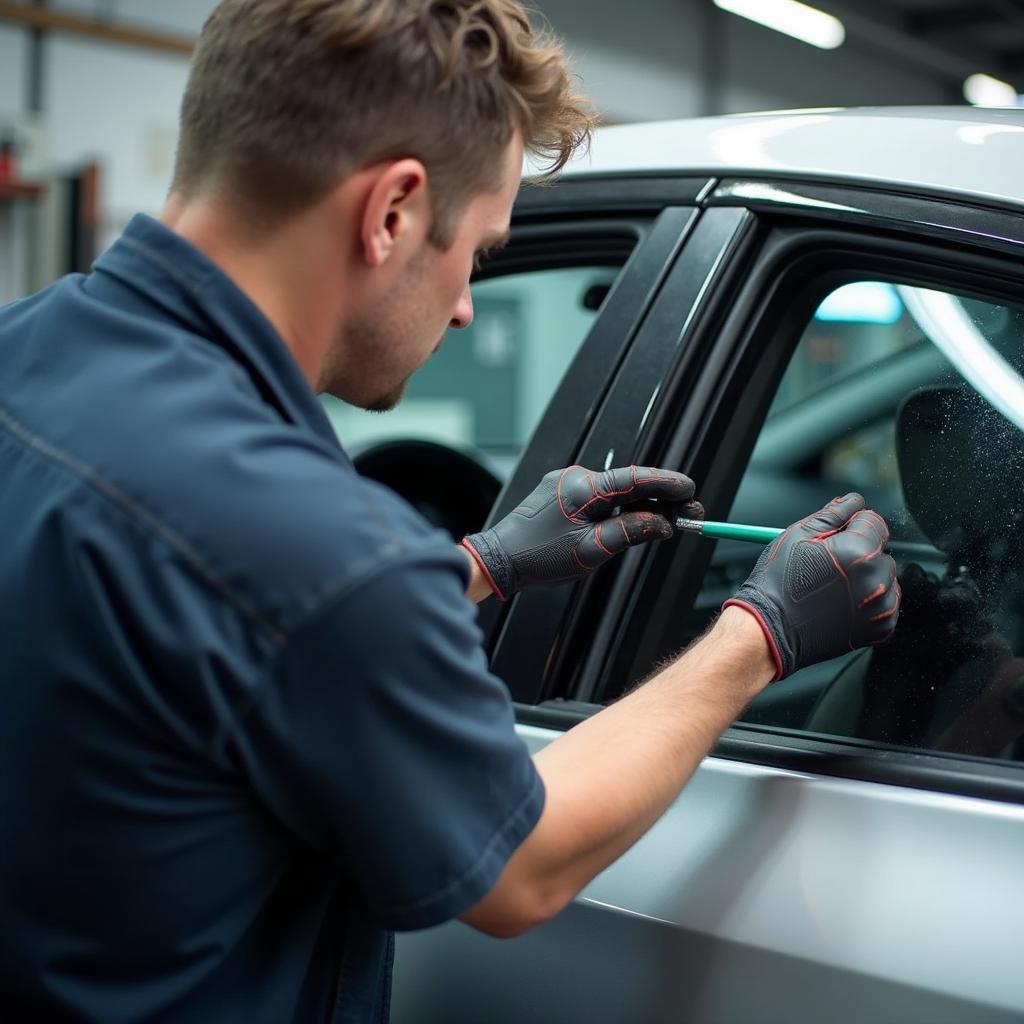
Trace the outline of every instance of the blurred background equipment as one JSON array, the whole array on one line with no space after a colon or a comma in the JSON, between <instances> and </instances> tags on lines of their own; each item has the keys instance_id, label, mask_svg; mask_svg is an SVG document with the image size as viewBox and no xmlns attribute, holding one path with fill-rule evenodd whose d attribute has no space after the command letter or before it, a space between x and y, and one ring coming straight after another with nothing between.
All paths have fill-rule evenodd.
<instances>
[{"instance_id":1,"label":"blurred background equipment","mask_svg":"<svg viewBox=\"0 0 1024 1024\"><path fill-rule=\"evenodd\" d=\"M1010 0L825 0L810 5L792 0L646 0L639 6L614 0L532 0L567 44L584 89L608 124L780 108L973 103L1015 105L1024 79L1024 2ZM0 303L31 292L64 273L87 269L137 211L159 213L172 175L177 135L177 112L195 39L216 0L0 0ZM385 418L327 401L328 413L346 444L355 449L410 438L472 448L499 478L505 478L614 282L628 249L579 270L556 269L475 284L476 321L414 377L406 402ZM852 359L867 360L903 307L890 287L867 282L833 295L819 317L825 326L779 394L786 402ZM853 299L860 327L852 327L842 304Z\"/></svg>"},{"instance_id":2,"label":"blurred background equipment","mask_svg":"<svg viewBox=\"0 0 1024 1024\"><path fill-rule=\"evenodd\" d=\"M1014 105L1024 82L1024 3L1012 0L826 0L810 5L791 0L646 0L639 6L614 0L532 0L567 43L584 88L609 123L761 110L834 106L932 104ZM105 248L135 210L156 211L161 207L173 167L178 105L187 74L190 49L216 0L0 0L0 154L0 180L5 182L1 253L6 264L28 260L25 241L15 250L9 239L13 191L2 170L10 161L26 182L41 185L95 163L101 172L87 188L95 188L94 245ZM37 285L40 275L66 270L68 260L39 254L30 271L5 276L4 298L14 288ZM43 214L43 227L24 211L16 216L23 235L30 221L46 247L62 218ZM47 193L45 189L31 197L23 190L16 205L29 208Z\"/></svg>"}]
</instances>

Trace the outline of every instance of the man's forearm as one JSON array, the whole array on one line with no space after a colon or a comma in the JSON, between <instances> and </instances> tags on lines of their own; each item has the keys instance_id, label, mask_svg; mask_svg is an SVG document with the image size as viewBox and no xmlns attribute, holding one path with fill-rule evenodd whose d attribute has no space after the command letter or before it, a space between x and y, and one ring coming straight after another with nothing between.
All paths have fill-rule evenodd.
<instances>
[{"instance_id":1,"label":"man's forearm","mask_svg":"<svg viewBox=\"0 0 1024 1024\"><path fill-rule=\"evenodd\" d=\"M541 821L509 862L493 893L463 918L466 922L496 934L504 934L499 920L518 901L531 901L540 920L556 912L593 878L637 841L667 809L719 736L775 674L775 667L759 625L745 611L729 608L701 641L638 690L578 725L537 754L535 761L548 793Z\"/></svg>"},{"instance_id":2,"label":"man's forearm","mask_svg":"<svg viewBox=\"0 0 1024 1024\"><path fill-rule=\"evenodd\" d=\"M575 728L540 752L534 760L546 786L554 827L543 838L551 871L569 885L573 895L639 839L664 813L721 734L774 676L775 668L761 630L749 615L737 609L727 609L711 632L642 687Z\"/></svg>"},{"instance_id":3,"label":"man's forearm","mask_svg":"<svg viewBox=\"0 0 1024 1024\"><path fill-rule=\"evenodd\" d=\"M549 745L534 759L548 791L540 821L509 861L493 890L462 919L494 935L516 935L555 914L591 879L625 851L659 819L721 733L770 680L857 648L883 642L893 633L901 605L895 560L884 551L890 533L882 517L865 507L864 496L850 492L790 526L762 551L752 572L707 636L644 686ZM808 579L814 583L813 595L807 593Z\"/></svg>"}]
</instances>

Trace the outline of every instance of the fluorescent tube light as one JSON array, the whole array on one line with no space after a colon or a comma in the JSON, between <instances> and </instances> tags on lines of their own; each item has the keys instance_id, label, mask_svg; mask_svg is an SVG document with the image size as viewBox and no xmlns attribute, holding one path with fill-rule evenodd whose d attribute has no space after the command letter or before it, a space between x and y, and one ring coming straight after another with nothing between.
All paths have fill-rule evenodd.
<instances>
[{"instance_id":1,"label":"fluorescent tube light","mask_svg":"<svg viewBox=\"0 0 1024 1024\"><path fill-rule=\"evenodd\" d=\"M1010 366L981 333L959 301L948 293L908 286L897 286L897 290L910 314L924 333L978 392L1011 423L1024 431L1024 379Z\"/></svg>"},{"instance_id":2,"label":"fluorescent tube light","mask_svg":"<svg viewBox=\"0 0 1024 1024\"><path fill-rule=\"evenodd\" d=\"M820 321L869 323L890 325L900 321L903 311L903 304L894 287L889 283L862 281L847 284L830 293L821 304L815 314L815 319Z\"/></svg>"},{"instance_id":3,"label":"fluorescent tube light","mask_svg":"<svg viewBox=\"0 0 1024 1024\"><path fill-rule=\"evenodd\" d=\"M1018 102L1018 95L1015 86L985 74L978 73L970 76L963 82L963 95L972 105L991 107L1001 107L1016 106Z\"/></svg>"},{"instance_id":4,"label":"fluorescent tube light","mask_svg":"<svg viewBox=\"0 0 1024 1024\"><path fill-rule=\"evenodd\" d=\"M802 41L823 49L832 49L841 45L845 39L845 29L841 21L833 16L795 0L714 0L715 6L725 11L735 14Z\"/></svg>"}]
</instances>

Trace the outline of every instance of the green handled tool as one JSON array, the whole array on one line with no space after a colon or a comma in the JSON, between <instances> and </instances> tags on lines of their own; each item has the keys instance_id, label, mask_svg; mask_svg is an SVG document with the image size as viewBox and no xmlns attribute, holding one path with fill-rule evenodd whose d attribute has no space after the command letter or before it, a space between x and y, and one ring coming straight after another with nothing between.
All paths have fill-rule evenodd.
<instances>
[{"instance_id":1,"label":"green handled tool","mask_svg":"<svg viewBox=\"0 0 1024 1024\"><path fill-rule=\"evenodd\" d=\"M690 519L679 516L675 521L676 529L689 532L699 533L712 538L727 539L766 544L778 537L784 532L784 528L767 527Z\"/></svg>"},{"instance_id":2,"label":"green handled tool","mask_svg":"<svg viewBox=\"0 0 1024 1024\"><path fill-rule=\"evenodd\" d=\"M757 526L710 521L696 520L684 517L676 517L675 526L677 530L701 534L712 538L736 540L766 545L786 531L782 528ZM910 542L888 542L884 549L886 553L918 559L935 557L937 551L929 545Z\"/></svg>"}]
</instances>

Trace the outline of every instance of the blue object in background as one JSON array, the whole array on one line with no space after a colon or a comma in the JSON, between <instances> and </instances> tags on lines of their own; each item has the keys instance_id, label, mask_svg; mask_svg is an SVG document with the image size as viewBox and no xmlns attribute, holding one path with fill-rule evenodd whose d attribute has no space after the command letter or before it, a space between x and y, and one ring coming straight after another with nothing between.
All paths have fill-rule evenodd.
<instances>
[{"instance_id":1,"label":"blue object in background","mask_svg":"<svg viewBox=\"0 0 1024 1024\"><path fill-rule=\"evenodd\" d=\"M828 322L851 322L885 324L893 324L899 321L903 313L903 304L894 286L888 283L864 281L851 283L835 290L824 299L815 314L815 319Z\"/></svg>"}]
</instances>

